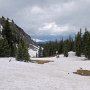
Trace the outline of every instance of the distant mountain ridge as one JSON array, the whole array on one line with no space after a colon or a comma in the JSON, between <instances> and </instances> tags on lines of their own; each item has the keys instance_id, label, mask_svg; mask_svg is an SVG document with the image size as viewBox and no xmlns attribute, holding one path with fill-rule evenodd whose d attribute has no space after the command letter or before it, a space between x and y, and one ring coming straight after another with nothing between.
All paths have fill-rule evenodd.
<instances>
[{"instance_id":1,"label":"distant mountain ridge","mask_svg":"<svg viewBox=\"0 0 90 90\"><path fill-rule=\"evenodd\" d=\"M15 24L14 21L9 19L10 28L12 31L14 36L15 35L16 39L18 40L18 38L23 38L29 46L30 45L30 47L33 49L34 48L33 46L37 46L37 43L31 39L31 37L28 34L24 32L24 30L16 24ZM3 16L0 18L0 27L3 28L5 24L6 18L3 17ZM31 46L32 45L32 46Z\"/></svg>"}]
</instances>

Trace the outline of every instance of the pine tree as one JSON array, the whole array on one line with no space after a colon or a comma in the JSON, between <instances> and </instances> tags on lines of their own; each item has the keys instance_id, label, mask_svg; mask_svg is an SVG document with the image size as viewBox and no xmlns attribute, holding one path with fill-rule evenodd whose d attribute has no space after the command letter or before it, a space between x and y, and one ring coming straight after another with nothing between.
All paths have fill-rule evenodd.
<instances>
[{"instance_id":1,"label":"pine tree","mask_svg":"<svg viewBox=\"0 0 90 90\"><path fill-rule=\"evenodd\" d=\"M5 36L3 39L0 39L0 57L9 57L10 55L10 50L7 39L6 38Z\"/></svg>"},{"instance_id":2,"label":"pine tree","mask_svg":"<svg viewBox=\"0 0 90 90\"><path fill-rule=\"evenodd\" d=\"M84 54L84 56L87 51L86 49L87 47L87 42L88 32L85 28L85 33L83 35L82 40L83 44L82 42L82 49L83 47L82 52Z\"/></svg>"},{"instance_id":3,"label":"pine tree","mask_svg":"<svg viewBox=\"0 0 90 90\"><path fill-rule=\"evenodd\" d=\"M82 47L81 49L82 45L81 34L81 28L79 33L78 31L78 33L75 39L75 48L76 56L81 56L82 50L81 51Z\"/></svg>"},{"instance_id":4,"label":"pine tree","mask_svg":"<svg viewBox=\"0 0 90 90\"><path fill-rule=\"evenodd\" d=\"M63 50L65 50L63 52L65 57L68 57L68 40L65 40L64 42L64 46Z\"/></svg>"},{"instance_id":5,"label":"pine tree","mask_svg":"<svg viewBox=\"0 0 90 90\"><path fill-rule=\"evenodd\" d=\"M28 51L28 49L25 42L22 40L21 41L18 46L17 53L17 60L19 61L23 61L27 62L30 61L30 57Z\"/></svg>"},{"instance_id":6,"label":"pine tree","mask_svg":"<svg viewBox=\"0 0 90 90\"><path fill-rule=\"evenodd\" d=\"M86 29L85 32L83 36L83 53L85 56L86 57L89 59L90 59L90 34Z\"/></svg>"},{"instance_id":7,"label":"pine tree","mask_svg":"<svg viewBox=\"0 0 90 90\"><path fill-rule=\"evenodd\" d=\"M61 54L63 53L63 37L62 39L59 43L59 48L58 53Z\"/></svg>"},{"instance_id":8,"label":"pine tree","mask_svg":"<svg viewBox=\"0 0 90 90\"><path fill-rule=\"evenodd\" d=\"M71 51L73 50L73 40L71 36L69 36L68 42L69 46L68 44L68 50Z\"/></svg>"},{"instance_id":9,"label":"pine tree","mask_svg":"<svg viewBox=\"0 0 90 90\"><path fill-rule=\"evenodd\" d=\"M87 56L87 57L90 61L90 33L88 34L87 43L87 51L88 49Z\"/></svg>"},{"instance_id":10,"label":"pine tree","mask_svg":"<svg viewBox=\"0 0 90 90\"><path fill-rule=\"evenodd\" d=\"M17 58L18 61L23 61L23 55L22 44L20 42L18 45L16 58Z\"/></svg>"},{"instance_id":11,"label":"pine tree","mask_svg":"<svg viewBox=\"0 0 90 90\"><path fill-rule=\"evenodd\" d=\"M10 56L14 57L15 55L15 51L14 53L15 49L14 50L15 47L13 39L12 31L10 27L10 25L8 19L9 21L8 17L6 21L5 20L5 25L2 33L4 38L5 36L7 40L11 51L10 52Z\"/></svg>"},{"instance_id":12,"label":"pine tree","mask_svg":"<svg viewBox=\"0 0 90 90\"><path fill-rule=\"evenodd\" d=\"M39 57L43 57L43 51L41 45L39 48L38 55Z\"/></svg>"},{"instance_id":13,"label":"pine tree","mask_svg":"<svg viewBox=\"0 0 90 90\"><path fill-rule=\"evenodd\" d=\"M5 21L5 25L3 31L3 36L5 36L8 41L9 44L13 43L12 42L12 31L11 31L8 19Z\"/></svg>"},{"instance_id":14,"label":"pine tree","mask_svg":"<svg viewBox=\"0 0 90 90\"><path fill-rule=\"evenodd\" d=\"M36 52L36 58L38 58L38 54Z\"/></svg>"},{"instance_id":15,"label":"pine tree","mask_svg":"<svg viewBox=\"0 0 90 90\"><path fill-rule=\"evenodd\" d=\"M3 39L0 38L0 57L3 57L3 52L2 54L3 50L2 46L3 42Z\"/></svg>"}]
</instances>

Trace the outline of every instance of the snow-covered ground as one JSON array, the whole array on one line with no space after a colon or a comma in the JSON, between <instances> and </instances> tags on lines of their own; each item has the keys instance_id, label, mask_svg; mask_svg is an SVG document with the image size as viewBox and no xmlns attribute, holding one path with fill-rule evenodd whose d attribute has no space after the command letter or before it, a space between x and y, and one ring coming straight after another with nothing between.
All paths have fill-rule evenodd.
<instances>
[{"instance_id":1,"label":"snow-covered ground","mask_svg":"<svg viewBox=\"0 0 90 90\"><path fill-rule=\"evenodd\" d=\"M32 58L32 60L51 60L55 62L45 63L47 64L42 64L28 63L22 62L16 61L13 57L11 62L9 62L10 58L0 58L0 90L90 90L90 77L82 76L74 74L72 73L74 72L78 69L81 68L90 70L90 61L88 60L86 60L85 62L84 57L76 57L73 52L68 53L70 54L68 58L63 57L63 55L60 55L60 59L59 57L58 59L54 57L48 58Z\"/></svg>"},{"instance_id":2,"label":"snow-covered ground","mask_svg":"<svg viewBox=\"0 0 90 90\"><path fill-rule=\"evenodd\" d=\"M29 49L29 53L30 57L36 57L36 54L38 54L38 50L35 50Z\"/></svg>"},{"instance_id":3,"label":"snow-covered ground","mask_svg":"<svg viewBox=\"0 0 90 90\"><path fill-rule=\"evenodd\" d=\"M30 57L36 57L36 53L38 56L39 46L36 46L32 44L30 44L33 48L34 49L29 48L28 50Z\"/></svg>"}]
</instances>

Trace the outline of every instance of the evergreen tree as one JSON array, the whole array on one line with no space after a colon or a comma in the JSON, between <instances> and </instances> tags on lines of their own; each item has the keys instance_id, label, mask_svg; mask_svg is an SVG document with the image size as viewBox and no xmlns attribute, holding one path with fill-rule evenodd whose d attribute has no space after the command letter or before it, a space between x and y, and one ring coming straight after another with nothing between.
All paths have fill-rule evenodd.
<instances>
[{"instance_id":1,"label":"evergreen tree","mask_svg":"<svg viewBox=\"0 0 90 90\"><path fill-rule=\"evenodd\" d=\"M63 52L65 57L68 57L68 40L65 40L64 42L64 46L63 50L65 50Z\"/></svg>"},{"instance_id":2,"label":"evergreen tree","mask_svg":"<svg viewBox=\"0 0 90 90\"><path fill-rule=\"evenodd\" d=\"M85 28L85 32L83 36L83 53L85 56L86 57L89 59L90 59L90 34Z\"/></svg>"},{"instance_id":3,"label":"evergreen tree","mask_svg":"<svg viewBox=\"0 0 90 90\"><path fill-rule=\"evenodd\" d=\"M25 42L22 40L21 41L18 46L17 53L17 60L19 61L23 61L27 62L30 61L30 57L28 51L28 49Z\"/></svg>"},{"instance_id":4,"label":"evergreen tree","mask_svg":"<svg viewBox=\"0 0 90 90\"><path fill-rule=\"evenodd\" d=\"M71 51L73 50L73 40L71 36L69 36L68 43L68 50Z\"/></svg>"},{"instance_id":5,"label":"evergreen tree","mask_svg":"<svg viewBox=\"0 0 90 90\"><path fill-rule=\"evenodd\" d=\"M87 42L88 32L85 28L85 33L83 34L82 41L82 52L85 56L85 54L87 50L86 51L87 46Z\"/></svg>"},{"instance_id":6,"label":"evergreen tree","mask_svg":"<svg viewBox=\"0 0 90 90\"><path fill-rule=\"evenodd\" d=\"M38 58L38 54L36 52L36 58Z\"/></svg>"},{"instance_id":7,"label":"evergreen tree","mask_svg":"<svg viewBox=\"0 0 90 90\"><path fill-rule=\"evenodd\" d=\"M78 33L75 39L75 48L76 56L81 56L82 51L81 48L82 50L81 46L82 48L81 41L82 43L81 36L81 28L79 33L78 31Z\"/></svg>"},{"instance_id":8,"label":"evergreen tree","mask_svg":"<svg viewBox=\"0 0 90 90\"><path fill-rule=\"evenodd\" d=\"M17 58L18 61L23 61L23 55L22 57L23 53L21 41L18 45L16 58Z\"/></svg>"},{"instance_id":9,"label":"evergreen tree","mask_svg":"<svg viewBox=\"0 0 90 90\"><path fill-rule=\"evenodd\" d=\"M87 49L86 47L87 53L86 57L89 59L90 59L90 33L88 33L87 44Z\"/></svg>"},{"instance_id":10,"label":"evergreen tree","mask_svg":"<svg viewBox=\"0 0 90 90\"><path fill-rule=\"evenodd\" d=\"M61 41L57 41L56 39L56 41L52 41L42 44L43 49L44 47L43 54L44 57L53 56L57 53L54 52L58 51L59 55L60 54L64 53L64 56L68 57L66 56L68 56L68 52L71 51L72 51L76 52L76 56L81 56L81 54L84 54L86 58L87 57L89 60L90 58L90 32L86 30L88 29L85 28L85 32L82 36L81 31L81 30L80 28L80 32L78 32L74 39L70 36L69 37L67 40L63 40L63 38ZM42 51L40 50L39 50L40 52Z\"/></svg>"},{"instance_id":11,"label":"evergreen tree","mask_svg":"<svg viewBox=\"0 0 90 90\"><path fill-rule=\"evenodd\" d=\"M5 20L5 17L3 15L2 18L3 19Z\"/></svg>"},{"instance_id":12,"label":"evergreen tree","mask_svg":"<svg viewBox=\"0 0 90 90\"><path fill-rule=\"evenodd\" d=\"M59 43L59 48L58 53L61 54L63 53L63 37L62 39Z\"/></svg>"},{"instance_id":13,"label":"evergreen tree","mask_svg":"<svg viewBox=\"0 0 90 90\"><path fill-rule=\"evenodd\" d=\"M10 56L14 57L15 56L14 47L13 37L12 32L10 28L9 21L8 20L10 19L7 19L5 23L5 24L2 34L3 32L3 37L6 37L7 41L8 41L9 47L11 51L10 52Z\"/></svg>"},{"instance_id":14,"label":"evergreen tree","mask_svg":"<svg viewBox=\"0 0 90 90\"><path fill-rule=\"evenodd\" d=\"M38 55L39 57L43 57L43 51L41 45L39 48Z\"/></svg>"},{"instance_id":15,"label":"evergreen tree","mask_svg":"<svg viewBox=\"0 0 90 90\"><path fill-rule=\"evenodd\" d=\"M11 31L8 19L5 21L5 25L3 31L3 36L5 36L9 44L13 43L12 42L12 31Z\"/></svg>"},{"instance_id":16,"label":"evergreen tree","mask_svg":"<svg viewBox=\"0 0 90 90\"><path fill-rule=\"evenodd\" d=\"M1 37L0 42L0 57L9 57L10 55L10 50L7 39L5 37L2 39Z\"/></svg>"},{"instance_id":17,"label":"evergreen tree","mask_svg":"<svg viewBox=\"0 0 90 90\"><path fill-rule=\"evenodd\" d=\"M73 44L73 50L75 53L76 49L76 34L74 38L75 40L73 42L74 46Z\"/></svg>"}]
</instances>

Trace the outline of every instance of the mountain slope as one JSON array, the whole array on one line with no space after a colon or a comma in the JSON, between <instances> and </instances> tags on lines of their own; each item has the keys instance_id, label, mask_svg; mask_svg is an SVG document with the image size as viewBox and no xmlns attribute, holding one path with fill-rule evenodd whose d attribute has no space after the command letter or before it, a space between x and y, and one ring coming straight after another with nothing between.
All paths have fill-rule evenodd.
<instances>
[{"instance_id":1,"label":"mountain slope","mask_svg":"<svg viewBox=\"0 0 90 90\"><path fill-rule=\"evenodd\" d=\"M24 30L17 25L15 24L13 20L12 21L9 19L10 28L11 28L13 35L15 35L16 39L17 40L21 38L23 38L26 42L28 44L31 46L32 45L38 46L37 45L36 42L34 42L28 34L24 32ZM3 17L1 18L0 19L0 26L2 29L5 25L5 21L7 20ZM33 50L33 46L31 47Z\"/></svg>"}]
</instances>

